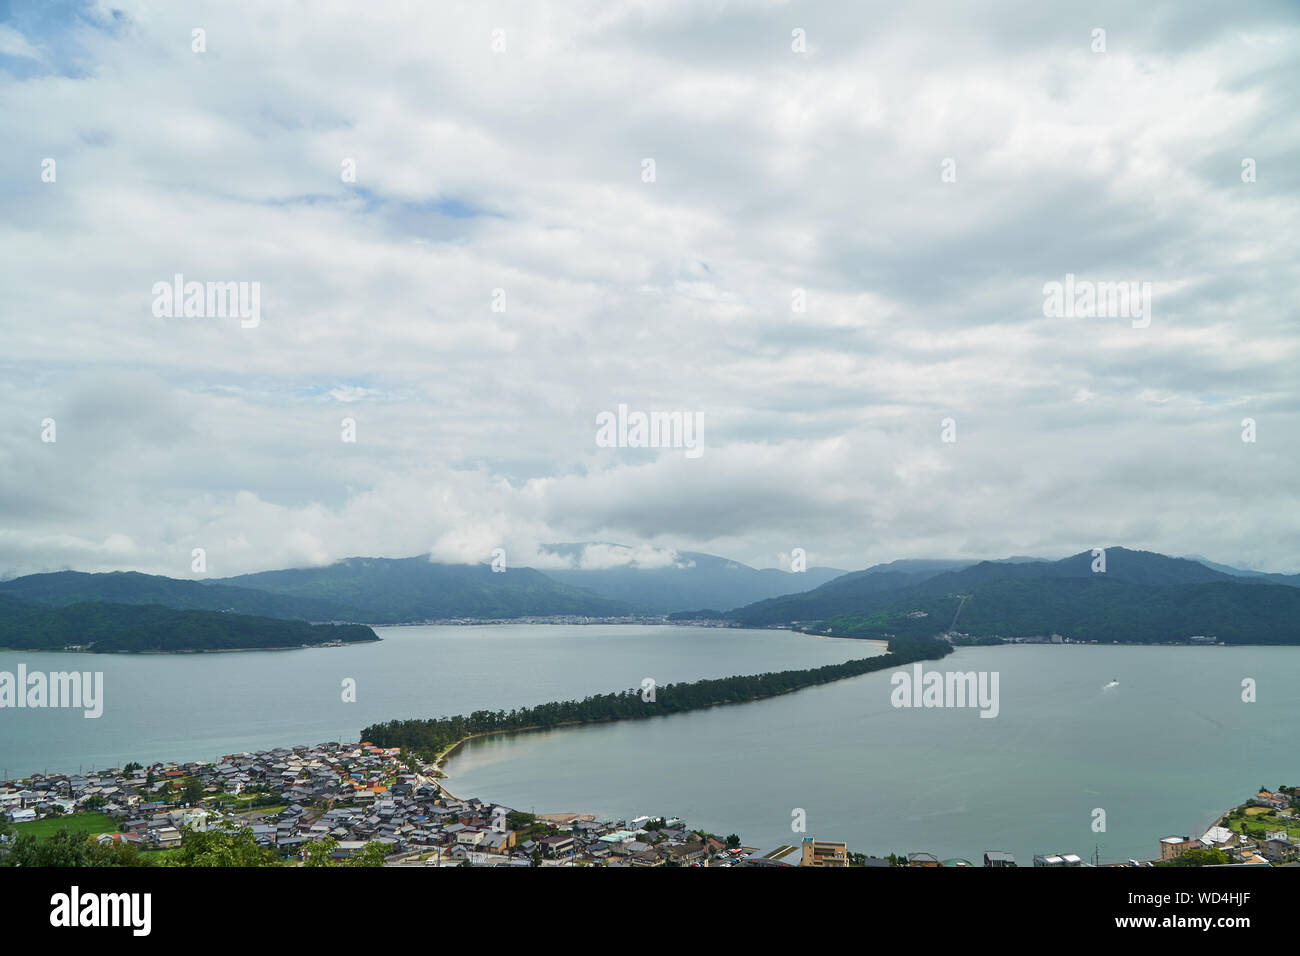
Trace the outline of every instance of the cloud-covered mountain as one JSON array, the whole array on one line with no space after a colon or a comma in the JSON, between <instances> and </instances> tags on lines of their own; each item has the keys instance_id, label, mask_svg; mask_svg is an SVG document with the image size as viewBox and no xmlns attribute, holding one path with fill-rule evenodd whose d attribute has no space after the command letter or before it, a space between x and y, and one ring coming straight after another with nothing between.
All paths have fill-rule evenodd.
<instances>
[{"instance_id":1,"label":"cloud-covered mountain","mask_svg":"<svg viewBox=\"0 0 1300 956\"><path fill-rule=\"evenodd\" d=\"M846 573L840 569L812 567L800 572L756 568L714 555L690 551L672 552L665 558L660 553L638 558L634 550L615 545L558 544L545 546L545 552L567 560L572 566L565 568L546 567L543 573L556 580L653 613L666 613L703 608L729 608L776 596L809 590Z\"/></svg>"},{"instance_id":2,"label":"cloud-covered mountain","mask_svg":"<svg viewBox=\"0 0 1300 956\"><path fill-rule=\"evenodd\" d=\"M506 573L493 573L487 565L449 565L430 562L426 556L402 559L352 558L323 567L266 571L227 579L183 580L131 572L86 573L67 571L30 575L0 583L0 595L48 605L69 606L87 601L126 605L158 605L180 610L206 610L302 621L346 621L387 624L455 617L505 618L558 615L612 616L627 613L630 606L550 579L532 568L512 568Z\"/></svg>"},{"instance_id":3,"label":"cloud-covered mountain","mask_svg":"<svg viewBox=\"0 0 1300 956\"><path fill-rule=\"evenodd\" d=\"M498 618L563 615L614 616L629 613L630 606L554 580L531 568L509 568L503 573L494 572L489 565L443 564L421 556L400 559L355 557L322 567L266 571L220 580L214 583L253 589L290 597L323 601L350 609L354 619L375 625L457 617Z\"/></svg>"},{"instance_id":4,"label":"cloud-covered mountain","mask_svg":"<svg viewBox=\"0 0 1300 956\"><path fill-rule=\"evenodd\" d=\"M0 583L0 617L13 635L26 626L50 637L40 647L72 642L77 621L125 627L138 618L147 631L159 625L161 609L197 612L186 622L187 633L213 626L202 614L226 611L228 618L339 621L390 624L449 618L511 618L561 615L598 616L679 612L679 616L729 603L737 594L778 593L717 615L750 627L818 622L818 629L852 637L927 636L952 628L977 636L1031 636L1048 633L1098 640L1176 640L1203 633L1230 642L1299 643L1300 588L1288 575L1231 575L1189 559L1115 547L1104 550L1105 571L1090 550L1054 561L1026 557L984 561L902 559L848 574L821 568L816 574L761 571L715 556L695 552L633 551L613 545L551 545L545 553L549 560L570 566L542 571L526 567L494 572L489 565L447 565L422 556L400 559L355 557L322 567L265 571L226 579L191 581L133 573L50 572ZM807 591L781 593L819 576L825 582ZM213 646L229 646L224 629ZM250 632L261 633L267 625L250 622Z\"/></svg>"}]
</instances>

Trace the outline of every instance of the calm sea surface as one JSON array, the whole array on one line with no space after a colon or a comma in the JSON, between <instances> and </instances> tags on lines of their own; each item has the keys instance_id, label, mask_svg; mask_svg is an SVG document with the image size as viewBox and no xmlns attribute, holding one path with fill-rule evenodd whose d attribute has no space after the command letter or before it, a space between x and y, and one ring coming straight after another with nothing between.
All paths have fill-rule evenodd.
<instances>
[{"instance_id":1,"label":"calm sea surface","mask_svg":"<svg viewBox=\"0 0 1300 956\"><path fill-rule=\"evenodd\" d=\"M189 655L137 655L0 652L0 670L15 673L20 662L30 671L103 671L105 707L101 718L85 719L81 711L0 709L0 778L48 770L61 772L160 760L210 760L227 753L336 740L356 741L363 726L388 719L450 715L481 709L504 709L640 686L645 676L662 683L822 665L879 653L880 647L855 641L811 639L785 631L636 626L511 625L375 628L383 641L351 647ZM356 703L342 701L342 680L356 680Z\"/></svg>"},{"instance_id":2,"label":"calm sea surface","mask_svg":"<svg viewBox=\"0 0 1300 956\"><path fill-rule=\"evenodd\" d=\"M769 700L644 721L487 738L463 746L448 764L451 790L541 812L572 810L617 817L664 813L762 847L798 840L790 824L796 808L806 812L807 836L847 841L853 849L877 854L923 850L979 863L984 849L1007 849L1028 865L1034 852L1072 852L1106 861L1154 856L1160 836L1197 832L1261 785L1300 784L1300 648L1022 646L965 649L925 669L999 672L1000 714L987 720L975 709L897 709L890 705L890 670ZM105 673L105 715L96 720L63 710L0 710L0 775L121 765L129 761L209 759L231 752L358 738L360 728L375 721L499 709L638 686L644 677L666 682L813 666L879 653L877 645L811 638L782 631L619 626L516 626L379 628L382 643L348 648L204 655L142 656L0 652L0 670L99 670ZM357 680L357 703L341 701L341 681ZM1257 702L1241 701L1243 678L1257 681ZM1097 808L1105 811L1105 832L1092 830Z\"/></svg>"},{"instance_id":3,"label":"calm sea surface","mask_svg":"<svg viewBox=\"0 0 1300 956\"><path fill-rule=\"evenodd\" d=\"M883 855L919 851L981 863L984 849L1008 849L1026 866L1035 853L1070 852L1107 862L1156 857L1161 836L1202 833L1224 809L1242 802L1261 785L1300 784L1300 648L1011 646L964 649L926 669L999 672L1000 714L982 719L974 709L896 709L890 705L890 670L764 701L636 722L484 738L464 745L448 762L449 786L459 795L481 795L520 809L588 811L618 817L666 813L719 834L738 833L748 844L770 847L806 836L847 842L853 850ZM1242 702L1242 679L1257 681L1257 702ZM807 834L791 832L794 810L806 811ZM1092 830L1097 808L1105 812L1103 833Z\"/></svg>"}]
</instances>

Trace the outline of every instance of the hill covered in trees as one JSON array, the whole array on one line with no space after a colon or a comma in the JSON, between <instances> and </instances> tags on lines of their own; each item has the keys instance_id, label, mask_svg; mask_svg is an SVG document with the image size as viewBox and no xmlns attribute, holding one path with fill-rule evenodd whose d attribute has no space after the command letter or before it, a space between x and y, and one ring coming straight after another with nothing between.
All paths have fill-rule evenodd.
<instances>
[{"instance_id":1,"label":"hill covered in trees","mask_svg":"<svg viewBox=\"0 0 1300 956\"><path fill-rule=\"evenodd\" d=\"M767 598L727 611L727 594L789 588L795 580L811 583L817 576L757 570L708 555L682 551L681 560L695 562L695 569L613 568L604 571L542 572L523 566L495 574L489 565L447 565L424 558L351 558L323 567L267 571L207 582L133 573L85 574L71 571L32 575L0 583L0 597L58 607L94 604L149 606L305 622L364 622L377 625L455 618L502 619L554 616L610 617L657 612L684 603L716 610L672 612L673 619L709 618L754 627L796 625L821 632L864 637L929 637L952 628L982 638L1059 634L1076 639L1133 642L1181 641L1200 634L1230 643L1300 644L1300 575L1230 573L1194 560L1116 547L1105 549L1105 572L1093 572L1094 556L1088 551L1057 561L1018 557L996 561L900 560L841 575L810 590ZM56 617L40 625L52 634L59 631ZM568 582L587 581L604 595ZM12 616L0 602L0 619Z\"/></svg>"},{"instance_id":2,"label":"hill covered in trees","mask_svg":"<svg viewBox=\"0 0 1300 956\"><path fill-rule=\"evenodd\" d=\"M508 618L563 615L616 616L632 613L632 606L556 581L531 568L510 568L506 573L493 573L489 565L446 565L416 557L402 559L354 558L317 568L275 570L224 579L187 580L132 572L89 573L64 571L29 575L0 583L0 595L28 602L58 606L91 603L164 606L179 610L214 611L299 621L393 624L444 618Z\"/></svg>"},{"instance_id":3,"label":"hill covered in trees","mask_svg":"<svg viewBox=\"0 0 1300 956\"><path fill-rule=\"evenodd\" d=\"M295 598L319 600L351 609L350 619L375 624L390 624L445 618L509 618L558 615L617 616L633 612L630 606L554 580L531 568L510 568L503 573L494 573L489 565L440 564L423 557L405 558L350 558L325 567L269 571L218 580L212 586L236 586Z\"/></svg>"},{"instance_id":4,"label":"hill covered in trees","mask_svg":"<svg viewBox=\"0 0 1300 956\"><path fill-rule=\"evenodd\" d=\"M235 587L133 572L88 573L70 570L29 575L0 583L0 595L36 603L62 606L97 602L138 605L155 605L184 610L222 611L265 617L310 621L357 620L354 609L326 600L290 596L249 588Z\"/></svg>"},{"instance_id":5,"label":"hill covered in trees","mask_svg":"<svg viewBox=\"0 0 1300 956\"><path fill-rule=\"evenodd\" d=\"M728 613L727 618L749 626L816 622L815 630L853 637L928 636L954 628L975 637L1060 635L1081 640L1133 642L1185 641L1195 635L1211 636L1226 643L1300 644L1300 589L1260 577L1235 577L1192 561L1120 548L1106 549L1106 571L1093 572L1094 556L1088 551L1056 562L982 563L899 587L880 588L879 583L849 575L805 594L751 605Z\"/></svg>"},{"instance_id":6,"label":"hill covered in trees","mask_svg":"<svg viewBox=\"0 0 1300 956\"><path fill-rule=\"evenodd\" d=\"M165 652L261 649L320 645L336 641L350 643L379 640L371 627L353 624L321 625L210 611L181 610L153 605L83 603L60 607L34 604L0 596L0 648L28 650L60 650L70 645L84 646L91 652Z\"/></svg>"}]
</instances>

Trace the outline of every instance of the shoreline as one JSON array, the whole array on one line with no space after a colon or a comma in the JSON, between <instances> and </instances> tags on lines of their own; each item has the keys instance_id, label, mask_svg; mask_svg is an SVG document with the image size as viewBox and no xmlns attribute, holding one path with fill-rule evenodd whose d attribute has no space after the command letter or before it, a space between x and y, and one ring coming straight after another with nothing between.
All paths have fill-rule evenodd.
<instances>
[{"instance_id":1,"label":"shoreline","mask_svg":"<svg viewBox=\"0 0 1300 956\"><path fill-rule=\"evenodd\" d=\"M824 684L813 684L759 698L741 701L718 701L705 706L675 713L657 714L639 718L610 719L585 721L567 721L550 725L535 725L526 727L487 731L470 734L456 741L444 750L436 754L432 762L434 769L444 775L439 781L450 777L443 765L461 746L474 739L506 735L525 734L564 728L591 727L621 723L638 723L643 721L675 717L688 713L706 711L719 707L758 703L813 689ZM853 677L863 677L885 672L883 668L877 671L868 671ZM837 638L841 640L851 640L863 643L862 639ZM439 786L450 795L449 791L439 782ZM889 643L872 641L871 643Z\"/></svg>"},{"instance_id":2,"label":"shoreline","mask_svg":"<svg viewBox=\"0 0 1300 956\"><path fill-rule=\"evenodd\" d=\"M850 642L857 644L867 644L876 645L881 647L888 648L889 641L885 639L859 638L843 636L814 634L809 632L804 632L792 631L791 633L799 634L803 636L823 640L828 640ZM784 629L769 629L772 630L786 630ZM769 630L767 629L753 629L756 630Z\"/></svg>"},{"instance_id":3,"label":"shoreline","mask_svg":"<svg viewBox=\"0 0 1300 956\"><path fill-rule=\"evenodd\" d=\"M90 649L46 648L22 648L0 647L0 652L38 654L48 653L57 654L81 654L101 656L116 655L126 656L149 655L185 655L223 653L241 653L269 651L290 651L310 649L329 649L382 642L383 638L377 637L375 639L340 643L330 643L265 647L235 648L203 648L162 650L158 649L134 650L95 651Z\"/></svg>"}]
</instances>

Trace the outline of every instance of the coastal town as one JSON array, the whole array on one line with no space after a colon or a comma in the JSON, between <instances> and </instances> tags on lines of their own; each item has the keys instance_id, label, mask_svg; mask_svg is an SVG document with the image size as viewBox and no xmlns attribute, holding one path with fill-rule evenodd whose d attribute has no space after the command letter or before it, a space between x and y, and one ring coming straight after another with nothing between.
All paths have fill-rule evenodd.
<instances>
[{"instance_id":1,"label":"coastal town","mask_svg":"<svg viewBox=\"0 0 1300 956\"><path fill-rule=\"evenodd\" d=\"M502 618L464 617L431 619L404 623L396 626L407 627L430 626L481 626L526 624L578 626L597 625L626 625L736 628L738 624L721 617L699 617L677 614L643 614L614 616L568 615L529 616Z\"/></svg>"},{"instance_id":2,"label":"coastal town","mask_svg":"<svg viewBox=\"0 0 1300 956\"><path fill-rule=\"evenodd\" d=\"M1152 866L1157 865L1300 866L1300 788L1261 789L1200 835L1176 835L1153 839L1152 858L1104 864L1073 852L1042 852L1026 862L1003 850L986 850L981 860L945 859L924 850L875 856L851 851L845 843L796 835L789 843L769 847L744 845L739 836L705 833L672 816L607 819L576 812L537 814L450 793L437 763L426 762L398 748L382 748L363 741L230 754L211 762L137 764L89 773L43 774L0 782L0 864L25 832L47 836L65 828L100 846L135 847L142 863L180 853L192 834L237 833L261 850L266 861L288 865L481 866L607 866L1016 867Z\"/></svg>"}]
</instances>

